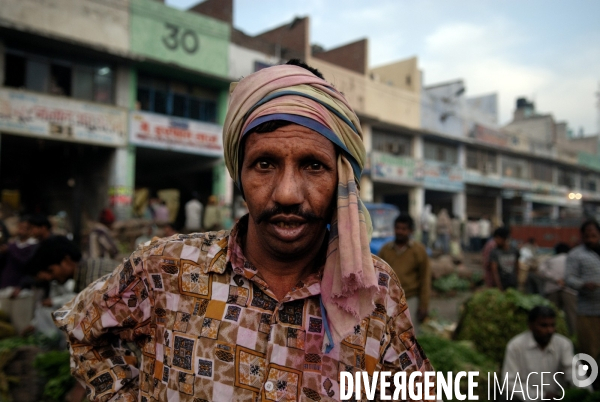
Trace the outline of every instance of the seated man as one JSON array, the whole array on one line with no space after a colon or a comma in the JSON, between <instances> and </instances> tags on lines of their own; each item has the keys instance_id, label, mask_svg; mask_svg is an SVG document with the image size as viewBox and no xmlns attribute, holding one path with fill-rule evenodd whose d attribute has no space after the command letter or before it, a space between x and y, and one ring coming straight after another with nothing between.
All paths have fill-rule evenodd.
<instances>
[{"instance_id":1,"label":"seated man","mask_svg":"<svg viewBox=\"0 0 600 402\"><path fill-rule=\"evenodd\" d=\"M363 371L371 375L376 371L407 372L433 370L416 340L403 291L395 274L385 262L369 253L370 216L359 198L358 185L366 157L360 123L344 97L309 66L281 65L260 70L232 86L231 99L223 131L224 156L227 168L246 200L250 212L229 231L219 231L155 239L139 248L112 273L94 283L54 314L56 324L69 335L73 374L89 388L89 400L150 401L340 400L339 372ZM142 351L141 364L119 340L136 340Z\"/></svg>"},{"instance_id":2,"label":"seated man","mask_svg":"<svg viewBox=\"0 0 600 402\"><path fill-rule=\"evenodd\" d=\"M528 318L529 330L518 335L511 339L507 346L502 370L503 378L508 377L508 395L512 394L513 400L519 400L523 401L562 398L565 381L572 382L571 369L573 354L573 344L569 339L559 334L555 334L556 320L556 313L552 308L545 306L536 306L530 312ZM560 381L561 387L556 383L555 378ZM565 374L554 376L558 372Z\"/></svg>"}]
</instances>

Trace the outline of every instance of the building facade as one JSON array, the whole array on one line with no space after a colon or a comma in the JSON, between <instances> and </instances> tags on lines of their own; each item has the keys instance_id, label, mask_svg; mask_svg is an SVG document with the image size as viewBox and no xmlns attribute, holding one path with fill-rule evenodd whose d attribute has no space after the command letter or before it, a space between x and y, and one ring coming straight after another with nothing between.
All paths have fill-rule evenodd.
<instances>
[{"instance_id":1,"label":"building facade","mask_svg":"<svg viewBox=\"0 0 600 402\"><path fill-rule=\"evenodd\" d=\"M217 195L226 212L236 207L240 195L225 170L222 155L221 130L227 107L230 83L265 67L296 57L319 69L328 81L346 96L362 122L368 161L360 185L364 201L391 203L416 218L429 203L435 212L444 208L463 220L488 216L497 224L567 221L585 216L600 217L600 144L597 136L578 137L569 134L565 123L556 123L551 115L537 114L533 103L519 99L513 121L502 128L498 123L498 102L496 94L468 98L463 80L424 86L417 57L375 67L368 66L369 40L362 39L330 49L310 43L310 17L299 17L253 37L233 27L233 0L206 0L183 12L153 0L55 0L41 3L34 0L6 0L0 10L0 187L2 203L27 212L39 211L52 214L69 210L74 233L85 218L94 219L102 207L111 206L119 219L146 215L148 199L155 194L168 201L172 220L182 222L181 206L197 191L204 203L210 194Z\"/></svg>"},{"instance_id":2,"label":"building facade","mask_svg":"<svg viewBox=\"0 0 600 402\"><path fill-rule=\"evenodd\" d=\"M42 3L30 0L4 2L0 10L0 138L2 142L0 180L3 203L25 212L42 212L54 215L66 210L74 233L80 233L82 219L95 219L103 207L112 206L119 220L143 214L149 195L158 194L168 201L172 220L181 219L179 205L197 191L205 201L212 194L218 195L222 203L226 203L229 191L222 156L221 132L228 99L230 27L219 20L196 13L177 10L158 2L147 0L54 1Z\"/></svg>"}]
</instances>

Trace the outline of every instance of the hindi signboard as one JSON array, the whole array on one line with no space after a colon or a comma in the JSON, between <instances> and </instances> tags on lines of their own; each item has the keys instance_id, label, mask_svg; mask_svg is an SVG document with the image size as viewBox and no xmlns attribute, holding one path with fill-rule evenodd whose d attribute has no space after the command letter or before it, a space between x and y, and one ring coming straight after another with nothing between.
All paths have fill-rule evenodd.
<instances>
[{"instance_id":1,"label":"hindi signboard","mask_svg":"<svg viewBox=\"0 0 600 402\"><path fill-rule=\"evenodd\" d=\"M127 114L125 109L66 98L3 88L0 92L0 131L10 133L27 135L51 139L111 146L126 146Z\"/></svg>"},{"instance_id":2,"label":"hindi signboard","mask_svg":"<svg viewBox=\"0 0 600 402\"><path fill-rule=\"evenodd\" d=\"M221 140L222 127L218 125L182 118L143 112L132 112L130 116L130 142L137 145L161 149L219 157L223 156L222 138Z\"/></svg>"},{"instance_id":3,"label":"hindi signboard","mask_svg":"<svg viewBox=\"0 0 600 402\"><path fill-rule=\"evenodd\" d=\"M413 158L404 156L398 156L376 151L371 152L371 175L373 180L404 184L405 183L409 184L415 182L415 161Z\"/></svg>"}]
</instances>

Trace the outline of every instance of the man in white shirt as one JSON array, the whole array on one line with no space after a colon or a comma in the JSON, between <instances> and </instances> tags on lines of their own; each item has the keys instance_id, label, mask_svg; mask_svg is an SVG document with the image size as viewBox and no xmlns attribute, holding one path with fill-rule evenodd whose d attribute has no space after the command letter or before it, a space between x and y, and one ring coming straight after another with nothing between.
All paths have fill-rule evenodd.
<instances>
[{"instance_id":1,"label":"man in white shirt","mask_svg":"<svg viewBox=\"0 0 600 402\"><path fill-rule=\"evenodd\" d=\"M480 242L481 246L485 245L485 244L490 237L491 235L491 228L492 230L491 222L486 214L480 218L478 222L479 226L479 230Z\"/></svg>"},{"instance_id":2,"label":"man in white shirt","mask_svg":"<svg viewBox=\"0 0 600 402\"><path fill-rule=\"evenodd\" d=\"M545 306L537 306L530 311L528 319L529 330L518 335L511 339L507 346L502 371L503 376L508 378L508 399L525 401L557 398L562 400L565 381L572 382L571 369L573 354L573 344L569 339L559 334L555 334L556 320L556 313L552 308Z\"/></svg>"},{"instance_id":3,"label":"man in white shirt","mask_svg":"<svg viewBox=\"0 0 600 402\"><path fill-rule=\"evenodd\" d=\"M543 292L544 296L565 312L565 316L570 334L574 334L576 329L577 311L576 313L577 291L567 286L564 279L566 267L567 254L571 248L565 243L558 243L554 248L555 255L541 262L538 270L538 274L544 281Z\"/></svg>"},{"instance_id":4,"label":"man in white shirt","mask_svg":"<svg viewBox=\"0 0 600 402\"><path fill-rule=\"evenodd\" d=\"M201 220L203 209L203 204L199 201L199 197L197 192L193 192L192 199L188 201L185 205L185 229L190 232L197 232L201 230Z\"/></svg>"}]
</instances>

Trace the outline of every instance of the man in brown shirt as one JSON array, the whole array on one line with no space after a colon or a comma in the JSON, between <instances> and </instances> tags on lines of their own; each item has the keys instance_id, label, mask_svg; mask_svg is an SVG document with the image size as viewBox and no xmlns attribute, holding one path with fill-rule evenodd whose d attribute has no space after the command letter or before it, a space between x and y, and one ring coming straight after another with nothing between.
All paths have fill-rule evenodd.
<instances>
[{"instance_id":1,"label":"man in brown shirt","mask_svg":"<svg viewBox=\"0 0 600 402\"><path fill-rule=\"evenodd\" d=\"M431 274L428 256L425 249L421 244L410 239L414 228L414 221L408 214L401 214L395 221L395 240L384 245L378 255L390 265L400 280L403 289L404 289L410 312L417 311L417 320L413 320L413 324L416 332L418 332L419 324L428 316L428 312L431 284Z\"/></svg>"}]
</instances>

